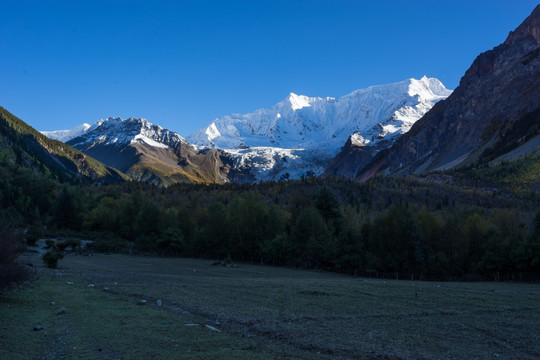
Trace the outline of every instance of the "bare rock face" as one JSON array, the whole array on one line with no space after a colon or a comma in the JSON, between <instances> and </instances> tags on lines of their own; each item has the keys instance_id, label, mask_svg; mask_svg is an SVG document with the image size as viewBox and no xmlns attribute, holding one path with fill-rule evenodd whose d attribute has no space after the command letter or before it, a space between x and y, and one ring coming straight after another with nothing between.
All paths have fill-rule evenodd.
<instances>
[{"instance_id":1,"label":"bare rock face","mask_svg":"<svg viewBox=\"0 0 540 360\"><path fill-rule=\"evenodd\" d=\"M351 135L338 154L329 162L328 166L325 170L324 176L332 176L345 177L354 179L359 170L363 169L372 160L379 150L381 148L377 147L365 146L353 140L353 135Z\"/></svg>"},{"instance_id":2,"label":"bare rock face","mask_svg":"<svg viewBox=\"0 0 540 360\"><path fill-rule=\"evenodd\" d=\"M368 166L361 171L358 177L362 181L377 173L402 175L448 169L460 166L491 161L519 147L540 134L540 5L532 13L515 31L511 32L504 43L478 56L462 78L459 85L447 99L438 103L388 150L379 153Z\"/></svg>"}]
</instances>

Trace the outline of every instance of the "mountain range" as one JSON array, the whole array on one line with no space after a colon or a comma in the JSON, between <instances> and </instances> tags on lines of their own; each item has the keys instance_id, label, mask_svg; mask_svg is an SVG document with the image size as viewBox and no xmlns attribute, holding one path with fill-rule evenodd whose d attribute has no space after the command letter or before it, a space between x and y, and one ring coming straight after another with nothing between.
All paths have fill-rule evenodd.
<instances>
[{"instance_id":1,"label":"mountain range","mask_svg":"<svg viewBox=\"0 0 540 360\"><path fill-rule=\"evenodd\" d=\"M80 151L76 158L87 162L96 159L120 171L108 173L112 176L124 173L132 179L164 186L180 182L209 183L241 182L246 183L270 180L298 179L307 176L345 176L362 181L378 175L421 175L433 172L494 166L526 156L538 156L540 150L540 5L502 44L479 55L463 76L458 87L452 93L437 79L427 77L361 89L339 98L323 98L292 94L273 106L245 114L231 114L218 118L186 138L143 119L107 118L92 125L84 124L71 130L43 132L47 136L67 143ZM32 137L47 150L52 147L39 136L32 132ZM80 164L67 167L76 172L87 171L90 167ZM98 178L105 173L94 171L91 176Z\"/></svg>"},{"instance_id":2,"label":"mountain range","mask_svg":"<svg viewBox=\"0 0 540 360\"><path fill-rule=\"evenodd\" d=\"M304 176L324 175L329 162L336 155L349 139L369 150L362 165L366 165L377 152L390 146L398 137L404 133L437 102L447 97L451 92L437 79L424 77L420 80L414 79L357 90L340 98L322 98L291 94L284 100L271 107L257 110L248 114L231 114L216 119L207 127L199 130L185 139L178 134L150 123L144 119L131 119L110 118L99 121L93 125L84 124L71 130L43 131L45 135L65 142L107 164L117 168L137 180L147 181L160 185L168 185L175 182L250 182L270 180L298 179ZM333 174L348 175L342 171L334 170Z\"/></svg>"},{"instance_id":3,"label":"mountain range","mask_svg":"<svg viewBox=\"0 0 540 360\"><path fill-rule=\"evenodd\" d=\"M149 182L161 186L166 186L176 183L222 183L227 181L227 177L230 167L225 163L221 151L213 149L205 151L200 151L190 144L181 136L176 133L150 123L145 119L128 118L128 119L114 118L97 121L93 126L76 127L72 131L48 134L53 137L60 134L68 144L99 160L116 168L128 175L132 180Z\"/></svg>"}]
</instances>

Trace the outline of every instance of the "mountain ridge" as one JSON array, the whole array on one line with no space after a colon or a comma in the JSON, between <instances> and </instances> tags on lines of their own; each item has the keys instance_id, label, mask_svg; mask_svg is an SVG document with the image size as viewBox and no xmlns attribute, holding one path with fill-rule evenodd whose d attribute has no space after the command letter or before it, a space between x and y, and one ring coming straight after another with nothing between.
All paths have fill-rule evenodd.
<instances>
[{"instance_id":1,"label":"mountain ridge","mask_svg":"<svg viewBox=\"0 0 540 360\"><path fill-rule=\"evenodd\" d=\"M390 121L414 122L419 115L426 112L425 107L431 108L432 104L448 96L451 92L438 79L425 77L418 80L412 78L391 84L371 86L365 89L359 89L339 98L327 97L310 97L291 93L285 99L270 107L262 108L246 114L230 114L217 118L206 127L198 130L187 137L188 142L200 147L215 147L223 149L236 148L243 146L271 146L283 148L297 148L308 147L314 143L318 146L325 140L330 140L332 147L342 146L350 135L357 130L373 137L380 134L373 131L372 126ZM386 125L385 131L390 132L396 131L395 127Z\"/></svg>"},{"instance_id":2,"label":"mountain ridge","mask_svg":"<svg viewBox=\"0 0 540 360\"><path fill-rule=\"evenodd\" d=\"M80 126L70 130L42 132L52 137L60 137L77 148L128 173L142 153L152 154L154 164L161 162L160 156L173 168L181 165L170 163L176 155L156 152L147 147L170 148L173 154L178 147L191 148L191 155L210 150L219 152L220 182L254 182L258 181L296 179L307 176L318 176L329 174L328 165L351 136L368 149L360 166L366 163L381 149L387 147L437 102L451 93L438 79L425 77L418 79L409 79L399 82L359 89L339 98L327 97L312 97L290 93L285 99L270 107L259 109L247 114L229 114L214 120L210 125L195 132L186 138L143 119L132 118L124 119L111 117L101 120L90 126ZM119 153L120 145L130 147ZM135 179L142 178L138 174Z\"/></svg>"},{"instance_id":3,"label":"mountain ridge","mask_svg":"<svg viewBox=\"0 0 540 360\"><path fill-rule=\"evenodd\" d=\"M379 154L359 175L360 180L368 179L377 173L385 175L400 175L417 174L485 164L523 144L539 133L540 114L538 101L540 94L540 6L537 6L530 15L520 26L510 33L505 41L491 50L481 53L474 61L462 78L459 85L447 99L438 103L387 151Z\"/></svg>"},{"instance_id":4,"label":"mountain ridge","mask_svg":"<svg viewBox=\"0 0 540 360\"><path fill-rule=\"evenodd\" d=\"M198 150L177 133L153 124L143 118L130 118L126 119L111 117L98 121L82 132L75 131L53 132L47 132L53 136L60 134L67 139L72 136L66 143L125 173L133 180L148 182L158 186L168 186L175 183L223 183L229 181L229 172L231 177L236 173L230 170L229 159L218 150L212 149L203 152Z\"/></svg>"},{"instance_id":5,"label":"mountain ridge","mask_svg":"<svg viewBox=\"0 0 540 360\"><path fill-rule=\"evenodd\" d=\"M396 83L372 86L365 89L359 89L339 98L327 97L310 97L291 93L285 99L270 107L259 109L247 114L230 114L216 119L210 125L195 132L186 139L200 148L219 148L232 155L234 167L248 173L253 181L296 179L306 176L347 175L352 172L335 168L329 169L329 165L351 135L366 148L357 167L365 166L377 152L391 145L396 138L409 130L411 126L437 102L447 97L452 91L445 88L438 79L425 77L418 79L409 79Z\"/></svg>"},{"instance_id":6,"label":"mountain ridge","mask_svg":"<svg viewBox=\"0 0 540 360\"><path fill-rule=\"evenodd\" d=\"M80 178L95 182L116 182L128 180L127 176L116 169L108 166L62 142L48 138L0 106L0 137L3 145L1 150L4 155L11 151L15 157L15 161L24 167L29 167L39 171L51 172L59 178L74 181Z\"/></svg>"}]
</instances>

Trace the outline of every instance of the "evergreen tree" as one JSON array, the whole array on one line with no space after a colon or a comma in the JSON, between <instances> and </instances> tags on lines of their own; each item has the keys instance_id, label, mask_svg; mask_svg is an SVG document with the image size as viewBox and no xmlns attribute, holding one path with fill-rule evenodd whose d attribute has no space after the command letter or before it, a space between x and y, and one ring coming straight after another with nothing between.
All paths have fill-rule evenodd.
<instances>
[{"instance_id":1,"label":"evergreen tree","mask_svg":"<svg viewBox=\"0 0 540 360\"><path fill-rule=\"evenodd\" d=\"M64 187L61 192L57 200L54 211L54 224L59 228L68 228L76 230L79 230L81 226L82 218L79 213L75 200L72 194Z\"/></svg>"},{"instance_id":2,"label":"evergreen tree","mask_svg":"<svg viewBox=\"0 0 540 360\"><path fill-rule=\"evenodd\" d=\"M329 264L335 253L335 245L332 241L331 235L324 219L317 209L313 207L307 207L301 211L292 232L292 237L295 247L295 254L298 264L303 267L323 267Z\"/></svg>"}]
</instances>

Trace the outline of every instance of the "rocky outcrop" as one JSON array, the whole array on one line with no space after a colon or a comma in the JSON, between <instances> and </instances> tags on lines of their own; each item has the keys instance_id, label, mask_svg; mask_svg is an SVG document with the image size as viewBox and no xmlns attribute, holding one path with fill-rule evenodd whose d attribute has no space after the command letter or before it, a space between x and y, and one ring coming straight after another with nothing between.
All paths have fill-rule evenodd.
<instances>
[{"instance_id":1,"label":"rocky outcrop","mask_svg":"<svg viewBox=\"0 0 540 360\"><path fill-rule=\"evenodd\" d=\"M347 140L347 141L340 151L329 163L327 168L325 169L324 176L334 176L351 178L351 179L355 178L358 171L364 168L372 160L379 150L378 148L370 146L365 146L364 144L354 141L354 137L352 134Z\"/></svg>"}]
</instances>

